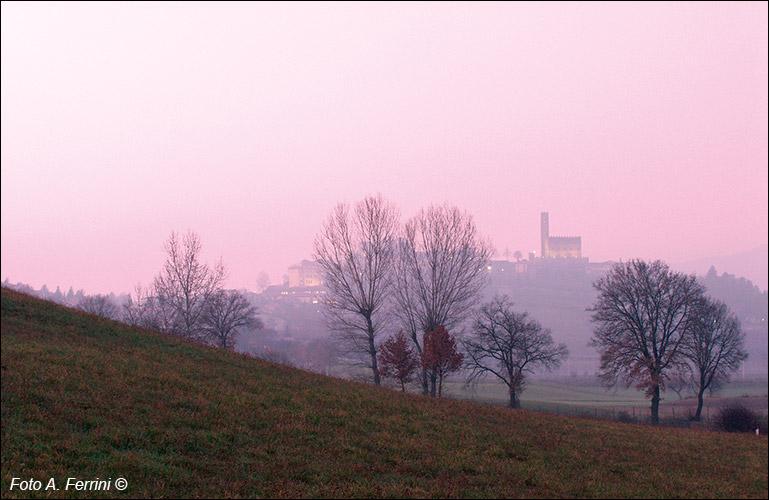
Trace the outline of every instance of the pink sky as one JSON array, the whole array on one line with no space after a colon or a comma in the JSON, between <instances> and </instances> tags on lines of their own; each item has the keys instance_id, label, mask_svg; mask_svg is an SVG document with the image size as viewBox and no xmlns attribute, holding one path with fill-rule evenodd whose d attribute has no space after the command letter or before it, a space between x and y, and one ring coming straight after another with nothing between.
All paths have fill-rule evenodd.
<instances>
[{"instance_id":1,"label":"pink sky","mask_svg":"<svg viewBox=\"0 0 769 500\"><path fill-rule=\"evenodd\" d=\"M428 204L449 201L473 214L481 232L490 238L499 252L539 250L539 212L549 211L552 236L581 235L584 255L595 261L640 258L679 262L746 251L768 242L767 139L767 2L514 3L28 3L2 2L2 277L39 286L84 288L87 293L129 292L137 282L148 283L164 263L162 245L172 231L195 230L201 237L208 262L221 256L231 272L228 287L253 289L260 270L279 283L288 266L311 256L313 239L335 204L379 192L398 205L406 219Z\"/></svg>"}]
</instances>

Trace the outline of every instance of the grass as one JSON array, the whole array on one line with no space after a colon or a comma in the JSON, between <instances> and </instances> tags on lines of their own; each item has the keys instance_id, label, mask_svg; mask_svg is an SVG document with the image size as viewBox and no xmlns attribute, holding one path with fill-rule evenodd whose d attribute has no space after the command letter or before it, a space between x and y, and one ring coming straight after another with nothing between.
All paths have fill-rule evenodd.
<instances>
[{"instance_id":1,"label":"grass","mask_svg":"<svg viewBox=\"0 0 769 500\"><path fill-rule=\"evenodd\" d=\"M4 498L65 497L531 497L672 497L767 498L767 437L652 427L555 416L455 400L438 400L323 376L192 343L102 319L2 289L2 494ZM125 492L63 490L67 477L88 480L123 477L129 482ZM9 489L13 477L41 480L44 488L50 478L55 478L59 490L31 492Z\"/></svg>"},{"instance_id":2,"label":"grass","mask_svg":"<svg viewBox=\"0 0 769 500\"><path fill-rule=\"evenodd\" d=\"M532 378L521 395L523 408L534 409L571 414L593 413L595 409L599 415L610 415L620 412L636 413L640 419L649 417L650 409L650 400L643 392L632 388L617 388L608 390L594 380ZM728 384L714 397L705 395L705 408L714 417L720 407L729 404L742 404L763 415L767 414L767 378L744 380L737 378ZM456 398L505 405L508 400L507 388L503 383L490 378L484 380L472 387L467 387L460 376L444 382L444 390L447 395ZM659 415L664 418L683 417L696 409L697 401L695 396L681 400L671 391L663 393Z\"/></svg>"},{"instance_id":3,"label":"grass","mask_svg":"<svg viewBox=\"0 0 769 500\"><path fill-rule=\"evenodd\" d=\"M540 403L547 402L594 407L621 405L647 405L648 401L642 392L631 389L620 389L608 391L599 385L582 382L555 381L549 380L535 379L527 382L525 389L520 395L524 402L533 403ZM504 384L493 379L489 378L477 384L475 388L465 388L463 380L451 380L447 385L449 394L458 397L475 399L490 402L497 402L506 403L508 399L507 388Z\"/></svg>"}]
</instances>

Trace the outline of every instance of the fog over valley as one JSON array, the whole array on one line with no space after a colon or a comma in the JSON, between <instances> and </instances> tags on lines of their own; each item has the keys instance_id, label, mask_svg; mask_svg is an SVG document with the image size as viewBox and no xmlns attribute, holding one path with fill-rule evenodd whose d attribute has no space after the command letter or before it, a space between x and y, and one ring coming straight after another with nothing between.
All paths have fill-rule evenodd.
<instances>
[{"instance_id":1,"label":"fog over valley","mask_svg":"<svg viewBox=\"0 0 769 500\"><path fill-rule=\"evenodd\" d=\"M196 498L766 498L768 489L769 335L769 2L73 2L2 1L0 5L0 279L2 283L2 432L0 488L2 498L59 497Z\"/></svg>"}]
</instances>

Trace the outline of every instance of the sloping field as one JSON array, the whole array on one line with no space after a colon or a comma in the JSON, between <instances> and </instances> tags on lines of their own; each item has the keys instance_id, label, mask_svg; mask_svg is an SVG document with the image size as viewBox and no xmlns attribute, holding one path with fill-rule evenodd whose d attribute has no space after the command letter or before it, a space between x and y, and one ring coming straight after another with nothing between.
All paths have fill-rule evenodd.
<instances>
[{"instance_id":1,"label":"sloping field","mask_svg":"<svg viewBox=\"0 0 769 500\"><path fill-rule=\"evenodd\" d=\"M2 289L2 497L10 497L516 497L767 497L767 437L662 428L551 416L453 400L436 400L317 375L198 345L102 319ZM68 478L84 481L102 480L100 491L65 489ZM40 481L40 491L19 490L17 481L31 478ZM119 477L128 483L124 492L115 488ZM46 489L53 477L56 489Z\"/></svg>"}]
</instances>

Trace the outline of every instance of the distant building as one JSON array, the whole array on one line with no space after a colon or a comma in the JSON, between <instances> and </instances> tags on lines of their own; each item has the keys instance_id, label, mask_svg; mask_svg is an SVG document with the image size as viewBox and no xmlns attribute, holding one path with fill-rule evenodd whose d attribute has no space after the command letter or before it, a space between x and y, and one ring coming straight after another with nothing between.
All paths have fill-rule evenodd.
<instances>
[{"instance_id":1,"label":"distant building","mask_svg":"<svg viewBox=\"0 0 769 500\"><path fill-rule=\"evenodd\" d=\"M513 262L505 260L495 260L493 261L487 261L486 266L488 272L493 275L498 274L519 274L527 272L528 262L524 261Z\"/></svg>"},{"instance_id":2,"label":"distant building","mask_svg":"<svg viewBox=\"0 0 769 500\"><path fill-rule=\"evenodd\" d=\"M322 277L320 265L315 262L307 260L302 260L300 264L289 267L288 272L288 284L289 288L300 288L319 287L324 284Z\"/></svg>"},{"instance_id":3,"label":"distant building","mask_svg":"<svg viewBox=\"0 0 769 500\"><path fill-rule=\"evenodd\" d=\"M275 290L269 290L269 295L273 298L282 300L287 299L302 303L307 303L318 304L327 295L327 291L324 287L314 286L309 287L294 287L290 288L280 287L269 287Z\"/></svg>"},{"instance_id":4,"label":"distant building","mask_svg":"<svg viewBox=\"0 0 769 500\"><path fill-rule=\"evenodd\" d=\"M529 269L529 261L521 261L513 262L505 260L494 260L486 262L486 269L488 273L489 283L496 286L508 285L526 274Z\"/></svg>"},{"instance_id":5,"label":"distant building","mask_svg":"<svg viewBox=\"0 0 769 500\"><path fill-rule=\"evenodd\" d=\"M553 237L549 235L549 212L541 212L541 258L581 258L581 237Z\"/></svg>"},{"instance_id":6,"label":"distant building","mask_svg":"<svg viewBox=\"0 0 769 500\"><path fill-rule=\"evenodd\" d=\"M587 271L589 274L598 275L603 275L609 272L614 266L616 262L610 261L606 261L604 262L592 262L588 264Z\"/></svg>"}]
</instances>

